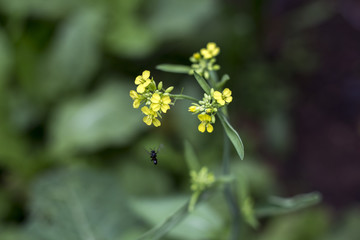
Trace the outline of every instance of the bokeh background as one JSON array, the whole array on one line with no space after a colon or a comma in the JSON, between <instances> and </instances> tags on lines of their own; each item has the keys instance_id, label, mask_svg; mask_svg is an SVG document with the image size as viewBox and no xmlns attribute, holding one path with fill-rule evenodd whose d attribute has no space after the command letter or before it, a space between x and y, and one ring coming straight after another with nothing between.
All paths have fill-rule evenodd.
<instances>
[{"instance_id":1,"label":"bokeh background","mask_svg":"<svg viewBox=\"0 0 360 240\"><path fill-rule=\"evenodd\" d=\"M319 191L324 198L320 204L297 212L261 219L261 226L256 230L245 224L240 225L242 239L291 240L329 240L358 239L360 235L360 136L360 4L354 0L331 1L321 0L245 0L241 1L229 0L51 0L0 0L0 240L135 239L174 212L189 196L189 170L184 159L184 139L192 145L201 162L218 175L220 168L222 134L221 125L217 123L213 134L202 134L197 131L197 119L186 112L190 102L178 101L164 117L160 128L148 127L143 123L140 109L133 109L129 91L135 88L133 81L145 69L150 70L156 81L163 81L165 86L175 86L175 92L201 97L202 93L192 77L156 71L156 65L161 63L188 64L190 56L212 40L222 48L218 59L221 74L229 74L231 79L226 86L233 90L234 101L229 106L230 119L242 138L245 146L245 161L240 161L233 152L233 174L246 178L256 207L271 195L288 197L301 193ZM163 239L227 239L230 218L223 199L220 195L201 205L197 211ZM147 151L161 146L158 166L152 164Z\"/></svg>"}]
</instances>

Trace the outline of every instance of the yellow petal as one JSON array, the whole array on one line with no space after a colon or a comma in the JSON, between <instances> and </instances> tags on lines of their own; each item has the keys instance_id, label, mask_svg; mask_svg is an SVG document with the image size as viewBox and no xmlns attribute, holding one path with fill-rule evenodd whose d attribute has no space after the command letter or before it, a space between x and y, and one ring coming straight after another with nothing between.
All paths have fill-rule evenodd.
<instances>
[{"instance_id":1,"label":"yellow petal","mask_svg":"<svg viewBox=\"0 0 360 240\"><path fill-rule=\"evenodd\" d=\"M223 90L223 95L227 97L231 96L232 93L230 89L226 88Z\"/></svg>"},{"instance_id":2,"label":"yellow petal","mask_svg":"<svg viewBox=\"0 0 360 240\"><path fill-rule=\"evenodd\" d=\"M138 98L138 95L136 91L132 90L130 92L130 96L133 100Z\"/></svg>"},{"instance_id":3,"label":"yellow petal","mask_svg":"<svg viewBox=\"0 0 360 240\"><path fill-rule=\"evenodd\" d=\"M209 42L207 45L207 49L210 50L212 50L216 48L216 44L213 42Z\"/></svg>"},{"instance_id":4,"label":"yellow petal","mask_svg":"<svg viewBox=\"0 0 360 240\"><path fill-rule=\"evenodd\" d=\"M151 125L152 121L152 118L149 116L145 116L143 119L143 120L147 125Z\"/></svg>"},{"instance_id":5,"label":"yellow petal","mask_svg":"<svg viewBox=\"0 0 360 240\"><path fill-rule=\"evenodd\" d=\"M197 107L195 106L190 106L188 111L193 112L195 112L197 109Z\"/></svg>"},{"instance_id":6,"label":"yellow petal","mask_svg":"<svg viewBox=\"0 0 360 240\"><path fill-rule=\"evenodd\" d=\"M140 76L137 76L135 80L135 84L137 85L141 84L142 80L142 76L138 75Z\"/></svg>"},{"instance_id":7,"label":"yellow petal","mask_svg":"<svg viewBox=\"0 0 360 240\"><path fill-rule=\"evenodd\" d=\"M218 91L216 91L213 93L213 97L217 100L222 98L222 94Z\"/></svg>"},{"instance_id":8,"label":"yellow petal","mask_svg":"<svg viewBox=\"0 0 360 240\"><path fill-rule=\"evenodd\" d=\"M198 117L199 120L203 122L204 120L205 122L206 114L199 114Z\"/></svg>"},{"instance_id":9,"label":"yellow petal","mask_svg":"<svg viewBox=\"0 0 360 240\"><path fill-rule=\"evenodd\" d=\"M198 130L203 133L204 131L205 133L205 124L204 123L200 123L198 127Z\"/></svg>"},{"instance_id":10,"label":"yellow petal","mask_svg":"<svg viewBox=\"0 0 360 240\"><path fill-rule=\"evenodd\" d=\"M158 103L152 103L150 106L152 110L156 112L160 110L161 105Z\"/></svg>"},{"instance_id":11,"label":"yellow petal","mask_svg":"<svg viewBox=\"0 0 360 240\"><path fill-rule=\"evenodd\" d=\"M145 78L145 80L149 78L150 76L150 71L146 70L144 72L143 70L142 76L144 80Z\"/></svg>"},{"instance_id":12,"label":"yellow petal","mask_svg":"<svg viewBox=\"0 0 360 240\"><path fill-rule=\"evenodd\" d=\"M138 108L139 107L141 102L140 99L136 99L135 101L134 99L133 106L134 108Z\"/></svg>"},{"instance_id":13,"label":"yellow petal","mask_svg":"<svg viewBox=\"0 0 360 240\"><path fill-rule=\"evenodd\" d=\"M161 111L164 113L166 113L169 108L170 110L170 106L166 104L162 104L164 105L161 105Z\"/></svg>"},{"instance_id":14,"label":"yellow petal","mask_svg":"<svg viewBox=\"0 0 360 240\"><path fill-rule=\"evenodd\" d=\"M145 91L145 87L141 84L139 85L138 86L136 90L138 93L143 93Z\"/></svg>"},{"instance_id":15,"label":"yellow petal","mask_svg":"<svg viewBox=\"0 0 360 240\"><path fill-rule=\"evenodd\" d=\"M213 133L213 126L211 124L207 124L207 132L211 133L212 131Z\"/></svg>"},{"instance_id":16,"label":"yellow petal","mask_svg":"<svg viewBox=\"0 0 360 240\"><path fill-rule=\"evenodd\" d=\"M161 99L164 104L170 104L171 102L171 98L168 96L166 95L161 98L163 99Z\"/></svg>"},{"instance_id":17,"label":"yellow petal","mask_svg":"<svg viewBox=\"0 0 360 240\"><path fill-rule=\"evenodd\" d=\"M145 106L141 108L141 110L144 114L149 115L151 115L150 109L146 106Z\"/></svg>"},{"instance_id":18,"label":"yellow petal","mask_svg":"<svg viewBox=\"0 0 360 240\"><path fill-rule=\"evenodd\" d=\"M228 97L224 100L228 103L230 103L231 102L233 98L230 96L231 97Z\"/></svg>"},{"instance_id":19,"label":"yellow petal","mask_svg":"<svg viewBox=\"0 0 360 240\"><path fill-rule=\"evenodd\" d=\"M154 103L159 103L161 99L160 95L158 93L154 93L151 98L151 102Z\"/></svg>"},{"instance_id":20,"label":"yellow petal","mask_svg":"<svg viewBox=\"0 0 360 240\"><path fill-rule=\"evenodd\" d=\"M216 47L218 48L213 49L212 54L214 56L218 55L220 51L220 48Z\"/></svg>"},{"instance_id":21,"label":"yellow petal","mask_svg":"<svg viewBox=\"0 0 360 240\"><path fill-rule=\"evenodd\" d=\"M159 127L161 124L161 122L156 118L154 118L153 121L153 123L155 127Z\"/></svg>"}]
</instances>

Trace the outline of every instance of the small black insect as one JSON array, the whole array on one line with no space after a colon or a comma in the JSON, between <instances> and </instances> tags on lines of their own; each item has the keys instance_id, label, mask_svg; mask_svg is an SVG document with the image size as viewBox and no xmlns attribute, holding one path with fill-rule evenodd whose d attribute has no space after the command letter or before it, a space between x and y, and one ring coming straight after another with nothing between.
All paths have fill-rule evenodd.
<instances>
[{"instance_id":1,"label":"small black insect","mask_svg":"<svg viewBox=\"0 0 360 240\"><path fill-rule=\"evenodd\" d=\"M156 165L158 160L157 159L157 155L158 151L152 150L151 150L150 154L151 162L152 160L155 165Z\"/></svg>"},{"instance_id":2,"label":"small black insect","mask_svg":"<svg viewBox=\"0 0 360 240\"><path fill-rule=\"evenodd\" d=\"M157 155L159 151L160 147L162 147L162 144L161 144L156 151L152 149L152 150L149 151L151 152L147 152L150 154L151 161L155 164L153 165L157 165L158 162Z\"/></svg>"}]
</instances>

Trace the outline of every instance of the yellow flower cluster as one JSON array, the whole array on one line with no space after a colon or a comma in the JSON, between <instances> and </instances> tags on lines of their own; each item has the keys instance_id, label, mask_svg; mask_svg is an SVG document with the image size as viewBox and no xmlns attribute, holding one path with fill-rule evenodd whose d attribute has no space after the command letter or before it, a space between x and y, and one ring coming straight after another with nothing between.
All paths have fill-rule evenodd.
<instances>
[{"instance_id":1,"label":"yellow flower cluster","mask_svg":"<svg viewBox=\"0 0 360 240\"><path fill-rule=\"evenodd\" d=\"M198 118L200 121L198 128L199 131L203 133L205 130L210 133L213 132L213 126L211 125L215 123L215 116L218 111L218 109L228 104L232 101L231 90L226 87L222 92L211 90L209 95L205 93L203 99L197 103L192 103L193 105L189 107L189 111L193 113L199 113Z\"/></svg>"},{"instance_id":2,"label":"yellow flower cluster","mask_svg":"<svg viewBox=\"0 0 360 240\"><path fill-rule=\"evenodd\" d=\"M191 65L191 69L189 73L189 74L193 74L195 72L206 79L209 79L211 71L215 71L220 69L219 65L215 64L216 60L215 57L220 53L220 49L215 43L211 42L209 42L206 47L207 48L203 48L198 52L194 53L190 58L190 60L193 64Z\"/></svg>"},{"instance_id":3,"label":"yellow flower cluster","mask_svg":"<svg viewBox=\"0 0 360 240\"><path fill-rule=\"evenodd\" d=\"M157 86L153 78L150 78L150 71L146 70L141 75L137 76L135 80L135 84L138 85L136 90L130 90L130 96L133 100L133 107L138 109L143 102L146 105L142 107L141 110L146 116L142 120L148 125L153 124L156 128L162 124L158 118L161 118L161 113L166 113L170 108L171 103L170 93L173 89L173 87L169 87L164 92L162 81Z\"/></svg>"}]
</instances>

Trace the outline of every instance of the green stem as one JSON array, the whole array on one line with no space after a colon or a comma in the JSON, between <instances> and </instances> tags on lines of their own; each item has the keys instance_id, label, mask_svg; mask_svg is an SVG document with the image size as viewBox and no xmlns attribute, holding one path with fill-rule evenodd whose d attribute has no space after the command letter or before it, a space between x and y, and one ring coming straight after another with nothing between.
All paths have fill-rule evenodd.
<instances>
[{"instance_id":1,"label":"green stem","mask_svg":"<svg viewBox=\"0 0 360 240\"><path fill-rule=\"evenodd\" d=\"M225 198L227 202L231 216L232 216L232 230L231 237L230 239L234 240L238 240L239 238L240 216L240 210L237 203L237 199L232 188L231 189L231 184L230 182L225 184L224 192ZM224 142L223 157L223 161L222 166L224 175L227 176L230 174L230 149L229 140L226 134L224 132Z\"/></svg>"},{"instance_id":2,"label":"green stem","mask_svg":"<svg viewBox=\"0 0 360 240\"><path fill-rule=\"evenodd\" d=\"M184 99L196 102L200 101L199 100L190 96L185 95L181 94L170 94L170 97L172 97L176 99Z\"/></svg>"}]
</instances>

